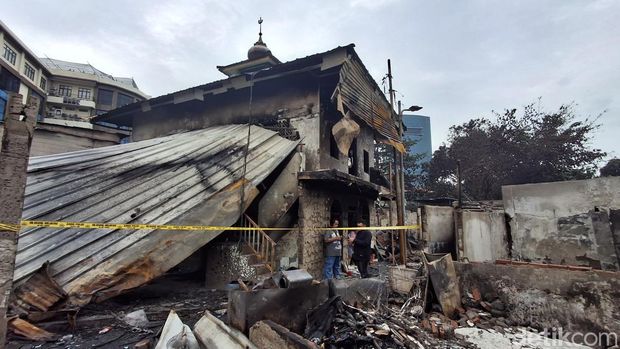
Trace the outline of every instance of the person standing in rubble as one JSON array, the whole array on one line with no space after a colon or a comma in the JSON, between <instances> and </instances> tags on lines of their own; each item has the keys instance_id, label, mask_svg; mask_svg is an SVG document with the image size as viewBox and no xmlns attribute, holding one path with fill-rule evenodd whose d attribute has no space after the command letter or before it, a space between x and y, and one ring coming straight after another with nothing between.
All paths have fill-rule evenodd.
<instances>
[{"instance_id":1,"label":"person standing in rubble","mask_svg":"<svg viewBox=\"0 0 620 349\"><path fill-rule=\"evenodd\" d=\"M325 279L340 278L340 262L342 254L342 238L337 229L339 225L338 219L334 219L331 226L332 229L326 230L323 236L323 240L325 245L325 260L323 274Z\"/></svg>"},{"instance_id":2,"label":"person standing in rubble","mask_svg":"<svg viewBox=\"0 0 620 349\"><path fill-rule=\"evenodd\" d=\"M370 261L371 255L371 248L372 234L369 230L363 229L366 226L362 223L357 225L361 228L357 233L354 241L353 250L353 258L362 278L369 278L368 269L368 265Z\"/></svg>"}]
</instances>

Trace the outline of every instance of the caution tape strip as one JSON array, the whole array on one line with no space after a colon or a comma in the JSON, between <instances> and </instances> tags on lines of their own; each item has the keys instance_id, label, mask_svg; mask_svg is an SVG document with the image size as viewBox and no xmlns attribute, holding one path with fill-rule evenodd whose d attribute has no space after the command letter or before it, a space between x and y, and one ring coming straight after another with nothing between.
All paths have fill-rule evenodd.
<instances>
[{"instance_id":1,"label":"caution tape strip","mask_svg":"<svg viewBox=\"0 0 620 349\"><path fill-rule=\"evenodd\" d=\"M220 226L182 225L135 224L109 223L81 222L42 221L35 221L23 220L20 225L0 223L0 231L4 231L19 232L20 228L27 227L51 228L100 229L127 230L158 230L195 231L237 231L241 230L252 231L284 231L300 229L296 227L291 228L281 227L277 228L273 227L242 227ZM417 229L419 225L405 225L403 226L365 227L339 227L334 229L345 231L350 230L408 230ZM331 230L335 228L323 227L316 228L310 227L306 230Z\"/></svg>"},{"instance_id":2,"label":"caution tape strip","mask_svg":"<svg viewBox=\"0 0 620 349\"><path fill-rule=\"evenodd\" d=\"M0 231L19 232L20 228L20 225L1 223L0 224Z\"/></svg>"}]
</instances>

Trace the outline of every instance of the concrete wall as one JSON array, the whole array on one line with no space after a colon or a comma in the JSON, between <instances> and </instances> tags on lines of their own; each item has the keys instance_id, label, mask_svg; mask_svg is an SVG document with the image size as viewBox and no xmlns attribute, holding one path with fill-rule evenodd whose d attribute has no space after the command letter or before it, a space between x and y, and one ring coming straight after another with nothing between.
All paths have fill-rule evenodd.
<instances>
[{"instance_id":1,"label":"concrete wall","mask_svg":"<svg viewBox=\"0 0 620 349\"><path fill-rule=\"evenodd\" d=\"M498 297L507 306L506 319L509 324L531 326L539 330L563 327L563 332L603 332L620 334L620 305L617 301L620 296L620 274L615 272L595 271L578 271L527 266L510 266L487 263L457 263L455 265L462 293L478 287L484 300L491 302Z\"/></svg>"},{"instance_id":2,"label":"concrete wall","mask_svg":"<svg viewBox=\"0 0 620 349\"><path fill-rule=\"evenodd\" d=\"M492 261L509 258L509 248L507 238L504 211L478 211L464 210L456 213L460 216L461 225L458 230L458 259L461 260L465 258L470 261Z\"/></svg>"},{"instance_id":3,"label":"concrete wall","mask_svg":"<svg viewBox=\"0 0 620 349\"><path fill-rule=\"evenodd\" d=\"M611 229L610 214L614 210L620 209L620 177L607 177L588 180L507 186L502 188L505 211L510 218L510 225L513 244L513 257L526 260L545 260L552 263L582 265L611 270L618 270L619 264L616 249L618 242Z\"/></svg>"},{"instance_id":4,"label":"concrete wall","mask_svg":"<svg viewBox=\"0 0 620 349\"><path fill-rule=\"evenodd\" d=\"M422 235L428 244L428 252L433 253L449 253L454 250L455 246L454 221L454 208L447 206L436 206L424 205L421 210L422 231Z\"/></svg>"}]
</instances>

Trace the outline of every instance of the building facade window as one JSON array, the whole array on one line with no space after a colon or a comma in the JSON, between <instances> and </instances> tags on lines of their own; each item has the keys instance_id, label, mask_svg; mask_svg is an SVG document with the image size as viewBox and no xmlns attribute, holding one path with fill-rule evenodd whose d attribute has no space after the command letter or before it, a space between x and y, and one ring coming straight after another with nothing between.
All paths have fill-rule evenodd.
<instances>
[{"instance_id":1,"label":"building facade window","mask_svg":"<svg viewBox=\"0 0 620 349\"><path fill-rule=\"evenodd\" d=\"M45 91L46 91L46 87L47 83L46 79L43 77L41 77L40 82L40 88Z\"/></svg>"},{"instance_id":2,"label":"building facade window","mask_svg":"<svg viewBox=\"0 0 620 349\"><path fill-rule=\"evenodd\" d=\"M61 96L71 97L72 93L72 89L70 86L64 85L59 85L58 90L58 94Z\"/></svg>"},{"instance_id":3,"label":"building facade window","mask_svg":"<svg viewBox=\"0 0 620 349\"><path fill-rule=\"evenodd\" d=\"M18 92L20 87L20 79L1 66L0 67L0 89L13 92Z\"/></svg>"},{"instance_id":4,"label":"building facade window","mask_svg":"<svg viewBox=\"0 0 620 349\"><path fill-rule=\"evenodd\" d=\"M369 152L365 150L363 152L363 168L365 173L369 173L370 163L370 161Z\"/></svg>"},{"instance_id":5,"label":"building facade window","mask_svg":"<svg viewBox=\"0 0 620 349\"><path fill-rule=\"evenodd\" d=\"M25 63L24 68L24 75L30 79L30 80L34 80L35 73L35 69L30 65L31 64Z\"/></svg>"},{"instance_id":6,"label":"building facade window","mask_svg":"<svg viewBox=\"0 0 620 349\"><path fill-rule=\"evenodd\" d=\"M134 102L134 100L131 96L120 93L118 93L117 100L117 107L122 107L122 106L130 104Z\"/></svg>"},{"instance_id":7,"label":"building facade window","mask_svg":"<svg viewBox=\"0 0 620 349\"><path fill-rule=\"evenodd\" d=\"M7 61L14 65L15 65L16 59L16 53L9 45L5 43L4 45L4 49L3 56Z\"/></svg>"},{"instance_id":8,"label":"building facade window","mask_svg":"<svg viewBox=\"0 0 620 349\"><path fill-rule=\"evenodd\" d=\"M112 105L113 97L113 91L110 90L100 89L99 88L98 93L97 103L104 105Z\"/></svg>"},{"instance_id":9,"label":"building facade window","mask_svg":"<svg viewBox=\"0 0 620 349\"><path fill-rule=\"evenodd\" d=\"M91 98L91 90L87 88L79 88L77 97L81 99L85 99L90 100Z\"/></svg>"}]
</instances>

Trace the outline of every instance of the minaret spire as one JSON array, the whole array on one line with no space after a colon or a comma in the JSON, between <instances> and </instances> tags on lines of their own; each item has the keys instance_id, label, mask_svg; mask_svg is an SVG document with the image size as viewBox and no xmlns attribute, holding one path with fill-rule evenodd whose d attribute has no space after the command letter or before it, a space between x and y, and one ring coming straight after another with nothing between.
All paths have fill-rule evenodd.
<instances>
[{"instance_id":1,"label":"minaret spire","mask_svg":"<svg viewBox=\"0 0 620 349\"><path fill-rule=\"evenodd\" d=\"M258 23L259 25L259 39L257 43L263 43L262 38L262 25L263 21L262 17L259 17Z\"/></svg>"}]
</instances>

